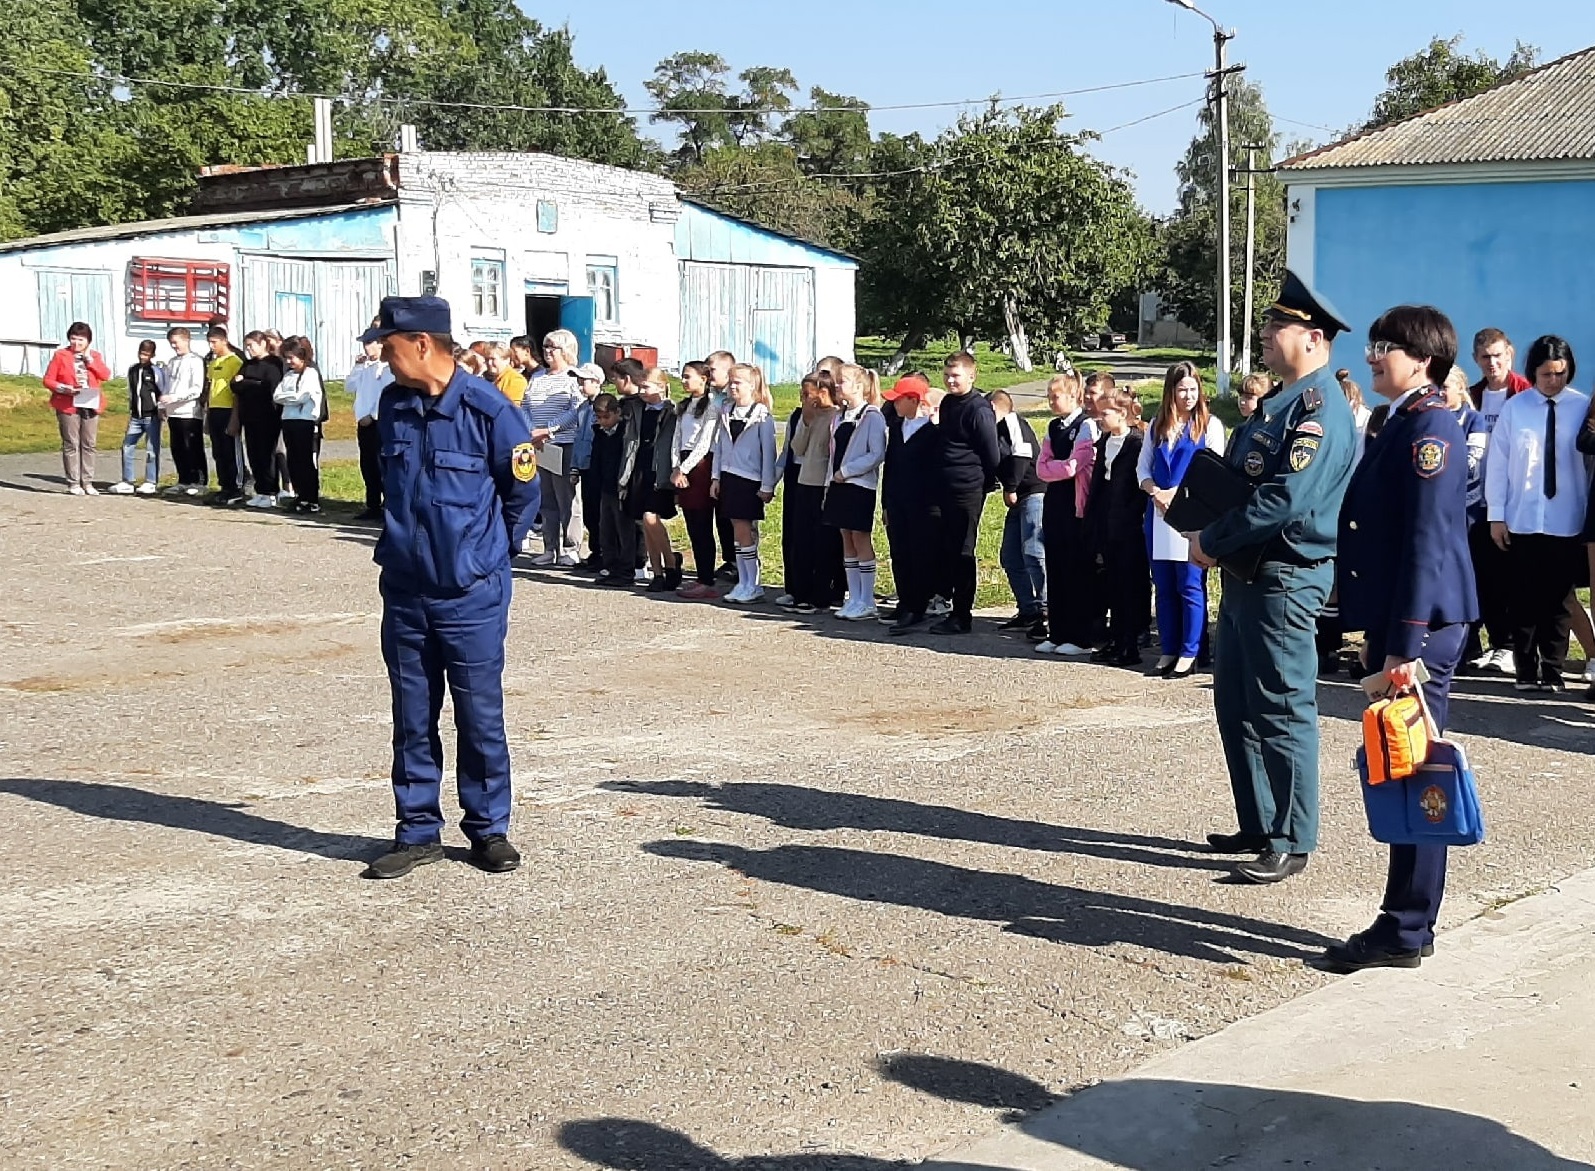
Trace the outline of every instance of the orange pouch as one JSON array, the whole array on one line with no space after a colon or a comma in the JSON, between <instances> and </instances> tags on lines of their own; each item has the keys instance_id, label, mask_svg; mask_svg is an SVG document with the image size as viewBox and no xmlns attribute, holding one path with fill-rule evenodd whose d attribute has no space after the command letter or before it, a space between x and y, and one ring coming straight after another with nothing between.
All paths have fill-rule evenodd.
<instances>
[{"instance_id":1,"label":"orange pouch","mask_svg":"<svg viewBox=\"0 0 1595 1171\"><path fill-rule=\"evenodd\" d=\"M1374 702L1363 714L1363 729L1370 784L1377 785L1393 780L1400 780L1413 776L1427 758L1429 750L1429 735L1421 704L1415 696L1403 695Z\"/></svg>"}]
</instances>

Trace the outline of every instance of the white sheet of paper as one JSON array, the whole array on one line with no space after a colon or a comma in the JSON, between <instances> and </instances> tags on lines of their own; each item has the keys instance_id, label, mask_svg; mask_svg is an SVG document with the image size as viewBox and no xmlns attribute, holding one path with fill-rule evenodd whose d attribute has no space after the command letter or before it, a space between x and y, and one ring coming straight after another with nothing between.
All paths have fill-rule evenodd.
<instances>
[{"instance_id":1,"label":"white sheet of paper","mask_svg":"<svg viewBox=\"0 0 1595 1171\"><path fill-rule=\"evenodd\" d=\"M565 475L565 468L567 452L565 448L549 440L537 454L537 465L540 470L546 470L555 475Z\"/></svg>"}]
</instances>

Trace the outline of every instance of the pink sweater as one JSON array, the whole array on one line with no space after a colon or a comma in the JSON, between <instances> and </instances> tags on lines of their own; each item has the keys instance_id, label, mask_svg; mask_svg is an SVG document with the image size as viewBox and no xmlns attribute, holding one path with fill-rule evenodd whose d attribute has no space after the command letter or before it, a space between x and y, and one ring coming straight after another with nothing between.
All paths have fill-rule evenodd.
<instances>
[{"instance_id":1,"label":"pink sweater","mask_svg":"<svg viewBox=\"0 0 1595 1171\"><path fill-rule=\"evenodd\" d=\"M1057 458L1052 450L1050 438L1043 440L1036 467L1038 477L1049 484L1072 479L1074 483L1076 516L1083 519L1089 498L1093 467L1095 462L1095 446L1092 428L1088 425L1081 428L1072 451L1067 458Z\"/></svg>"}]
</instances>

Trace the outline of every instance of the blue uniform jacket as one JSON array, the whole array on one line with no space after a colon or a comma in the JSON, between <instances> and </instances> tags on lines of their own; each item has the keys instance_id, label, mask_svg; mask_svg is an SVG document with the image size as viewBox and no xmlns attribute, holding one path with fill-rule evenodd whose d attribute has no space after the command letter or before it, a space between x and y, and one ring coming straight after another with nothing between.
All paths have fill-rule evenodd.
<instances>
[{"instance_id":1,"label":"blue uniform jacket","mask_svg":"<svg viewBox=\"0 0 1595 1171\"><path fill-rule=\"evenodd\" d=\"M1357 442L1353 413L1330 369L1326 366L1262 399L1253 415L1238 426L1225 452L1225 460L1256 486L1249 502L1208 525L1199 535L1203 551L1217 559L1256 545L1267 545L1263 560L1308 564L1336 555L1337 519L1353 466Z\"/></svg>"},{"instance_id":2,"label":"blue uniform jacket","mask_svg":"<svg viewBox=\"0 0 1595 1171\"><path fill-rule=\"evenodd\" d=\"M1358 466L1345 499L1340 521L1339 604L1345 629L1382 635L1387 654L1408 661L1419 659L1431 628L1475 621L1479 617L1474 576L1468 542L1467 500L1469 480L1467 435L1440 392L1431 388L1407 400L1391 414Z\"/></svg>"},{"instance_id":3,"label":"blue uniform jacket","mask_svg":"<svg viewBox=\"0 0 1595 1171\"><path fill-rule=\"evenodd\" d=\"M480 580L507 568L538 510L540 497L530 433L519 408L487 382L458 369L443 393L435 398L395 382L382 393L378 415L384 490L384 528L373 555L386 587L426 596L458 596Z\"/></svg>"}]
</instances>

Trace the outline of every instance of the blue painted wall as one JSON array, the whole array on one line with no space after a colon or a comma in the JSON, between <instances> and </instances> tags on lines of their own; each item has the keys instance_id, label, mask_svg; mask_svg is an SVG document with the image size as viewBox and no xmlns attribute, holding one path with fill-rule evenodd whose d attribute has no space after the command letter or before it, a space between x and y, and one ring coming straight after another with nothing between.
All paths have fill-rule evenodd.
<instances>
[{"instance_id":1,"label":"blue painted wall","mask_svg":"<svg viewBox=\"0 0 1595 1171\"><path fill-rule=\"evenodd\" d=\"M1407 302L1436 304L1456 325L1463 354L1468 355L1474 332L1489 325L1505 330L1517 348L1520 365L1530 342L1544 333L1567 337L1582 360L1576 386L1589 390L1595 370L1595 181L1319 188L1316 195L1314 284L1340 309L1354 329L1350 337L1336 341L1336 360L1361 381L1367 377L1361 350L1369 323L1388 307ZM1472 381L1479 376L1468 357L1462 357Z\"/></svg>"},{"instance_id":2,"label":"blue painted wall","mask_svg":"<svg viewBox=\"0 0 1595 1171\"><path fill-rule=\"evenodd\" d=\"M684 203L676 228L676 252L678 260L777 266L855 269L857 263L846 256L774 233L689 203Z\"/></svg>"},{"instance_id":3,"label":"blue painted wall","mask_svg":"<svg viewBox=\"0 0 1595 1171\"><path fill-rule=\"evenodd\" d=\"M310 213L303 219L279 220L212 230L246 249L336 253L341 251L378 252L391 256L393 249L392 229L397 219L397 208L392 204L330 215Z\"/></svg>"}]
</instances>

